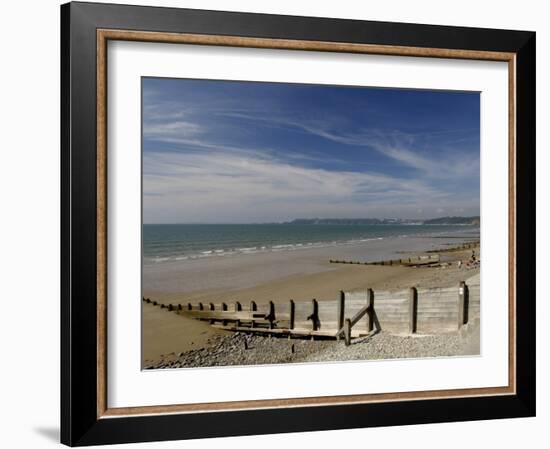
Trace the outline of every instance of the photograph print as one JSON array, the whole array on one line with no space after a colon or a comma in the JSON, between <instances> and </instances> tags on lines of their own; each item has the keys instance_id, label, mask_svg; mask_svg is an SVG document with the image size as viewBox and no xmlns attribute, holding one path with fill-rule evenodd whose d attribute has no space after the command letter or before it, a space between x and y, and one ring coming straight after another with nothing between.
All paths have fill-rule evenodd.
<instances>
[{"instance_id":1,"label":"photograph print","mask_svg":"<svg viewBox=\"0 0 550 449\"><path fill-rule=\"evenodd\" d=\"M143 77L142 86L142 369L160 369L377 360L381 359L477 356L480 351L480 92L426 90L220 80L159 78Z\"/></svg>"}]
</instances>

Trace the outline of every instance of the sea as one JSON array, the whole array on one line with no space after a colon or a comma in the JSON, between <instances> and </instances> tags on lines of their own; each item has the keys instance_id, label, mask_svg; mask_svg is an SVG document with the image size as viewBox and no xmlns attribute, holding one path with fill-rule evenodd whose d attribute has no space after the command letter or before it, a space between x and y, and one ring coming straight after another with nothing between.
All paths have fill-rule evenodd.
<instances>
[{"instance_id":1,"label":"sea","mask_svg":"<svg viewBox=\"0 0 550 449\"><path fill-rule=\"evenodd\" d=\"M437 237L479 238L479 227L472 225L433 225L411 224L356 225L340 224L321 225L303 224L144 224L142 235L144 264L156 264L165 262L201 259L212 257L228 257L244 254L252 254L264 252L298 251L310 248L344 245L352 245L368 241L412 237Z\"/></svg>"}]
</instances>

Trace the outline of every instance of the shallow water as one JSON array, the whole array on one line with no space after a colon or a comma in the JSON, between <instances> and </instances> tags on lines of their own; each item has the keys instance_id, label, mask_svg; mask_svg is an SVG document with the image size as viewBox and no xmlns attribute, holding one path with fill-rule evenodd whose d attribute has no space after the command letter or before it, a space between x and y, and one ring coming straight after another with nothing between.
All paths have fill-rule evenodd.
<instances>
[{"instance_id":1,"label":"shallow water","mask_svg":"<svg viewBox=\"0 0 550 449\"><path fill-rule=\"evenodd\" d=\"M377 225L323 225L289 224L177 224L173 225L143 225L143 265L215 257L229 257L237 255L287 251L340 246L352 246L376 240L386 240L398 238L459 236L466 237L475 237L479 235L479 227L473 226L395 224Z\"/></svg>"}]
</instances>

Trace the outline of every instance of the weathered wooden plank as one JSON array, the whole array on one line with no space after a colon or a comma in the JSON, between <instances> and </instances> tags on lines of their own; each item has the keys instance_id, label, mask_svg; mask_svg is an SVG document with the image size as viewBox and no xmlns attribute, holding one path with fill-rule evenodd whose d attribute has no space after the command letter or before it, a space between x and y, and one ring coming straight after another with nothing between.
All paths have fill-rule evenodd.
<instances>
[{"instance_id":1,"label":"weathered wooden plank","mask_svg":"<svg viewBox=\"0 0 550 449\"><path fill-rule=\"evenodd\" d=\"M221 329L233 331L252 332L262 334L270 334L284 336L311 337L311 336L330 337L334 337L334 332L330 330L329 331L321 330L313 331L310 329L296 329L292 330L286 329L281 329L255 328L252 330L247 327L239 327L231 324L224 326L220 324L214 324L213 327ZM354 338L369 335L363 331L354 331L352 328L351 337Z\"/></svg>"},{"instance_id":2,"label":"weathered wooden plank","mask_svg":"<svg viewBox=\"0 0 550 449\"><path fill-rule=\"evenodd\" d=\"M377 312L376 313L376 317L377 315L379 321L383 323L385 321L396 321L409 322L410 318L409 314L399 314L401 315L393 314L381 314Z\"/></svg>"},{"instance_id":3,"label":"weathered wooden plank","mask_svg":"<svg viewBox=\"0 0 550 449\"><path fill-rule=\"evenodd\" d=\"M455 329L456 329L457 316L455 314L454 316L442 317L444 316L435 317L437 316L431 317L421 317L423 318L418 317L417 324L420 323L442 323L446 322L451 324L454 325Z\"/></svg>"},{"instance_id":4,"label":"weathered wooden plank","mask_svg":"<svg viewBox=\"0 0 550 449\"><path fill-rule=\"evenodd\" d=\"M382 304L378 302L377 303L377 312L384 313L405 313L406 315L408 308L408 302L405 302L401 304L397 305L392 305Z\"/></svg>"},{"instance_id":5,"label":"weathered wooden plank","mask_svg":"<svg viewBox=\"0 0 550 449\"><path fill-rule=\"evenodd\" d=\"M449 313L456 314L458 309L458 302L453 303L455 304L450 304L449 306L445 307L439 307L421 308L419 305L417 312L419 314L430 314L435 313L433 314Z\"/></svg>"},{"instance_id":6,"label":"weathered wooden plank","mask_svg":"<svg viewBox=\"0 0 550 449\"><path fill-rule=\"evenodd\" d=\"M403 300L408 299L407 292L408 291L399 291L395 292L375 292L375 293L377 300L381 301L394 300Z\"/></svg>"},{"instance_id":7,"label":"weathered wooden plank","mask_svg":"<svg viewBox=\"0 0 550 449\"><path fill-rule=\"evenodd\" d=\"M425 292L419 292L418 295L419 299L426 301L442 301L455 299L458 293L458 289L454 289L453 291L437 292L439 291Z\"/></svg>"},{"instance_id":8,"label":"weathered wooden plank","mask_svg":"<svg viewBox=\"0 0 550 449\"><path fill-rule=\"evenodd\" d=\"M217 310L212 311L210 310L195 310L187 311L183 310L181 314L201 319L228 320L238 320L249 321L253 320L258 321L263 321L270 322L270 316L258 311L242 311L236 312L232 310L225 311ZM283 314L277 314L275 318L272 321L290 320L290 315L287 313Z\"/></svg>"}]
</instances>

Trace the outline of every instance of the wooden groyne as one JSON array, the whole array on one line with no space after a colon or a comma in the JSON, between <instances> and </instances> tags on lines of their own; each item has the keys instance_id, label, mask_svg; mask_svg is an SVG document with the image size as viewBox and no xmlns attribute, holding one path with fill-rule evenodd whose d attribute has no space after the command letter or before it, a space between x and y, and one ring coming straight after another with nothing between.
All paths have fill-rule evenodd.
<instances>
[{"instance_id":1,"label":"wooden groyne","mask_svg":"<svg viewBox=\"0 0 550 449\"><path fill-rule=\"evenodd\" d=\"M425 251L428 253L441 253L457 251L468 249L474 249L480 246L480 243L478 239L477 241L469 242L464 243L460 245L454 245L448 248L436 249Z\"/></svg>"},{"instance_id":2,"label":"wooden groyne","mask_svg":"<svg viewBox=\"0 0 550 449\"><path fill-rule=\"evenodd\" d=\"M440 264L440 257L439 253L443 253L471 249L479 248L479 241L475 241L473 242L467 242L460 245L454 245L448 248L429 250L425 252L428 254L419 256L395 259L391 259L376 261L360 261L340 260L330 259L329 263L349 264L360 265L372 265L391 266L395 265L408 266L426 266Z\"/></svg>"},{"instance_id":3,"label":"wooden groyne","mask_svg":"<svg viewBox=\"0 0 550 449\"><path fill-rule=\"evenodd\" d=\"M192 318L210 322L215 327L227 330L293 337L307 337L344 338L347 344L354 338L368 335L373 332L380 330L401 334L411 334L420 333L431 334L457 331L471 320L479 318L480 309L479 292L479 275L454 287L438 288L411 288L395 292L380 291L376 292L371 289L349 292L341 292L337 300L325 300L297 301L257 303L253 301L246 303L235 301L230 306L226 303L162 304L144 297L143 301Z\"/></svg>"},{"instance_id":4,"label":"wooden groyne","mask_svg":"<svg viewBox=\"0 0 550 449\"><path fill-rule=\"evenodd\" d=\"M391 266L395 265L412 266L418 266L438 264L440 262L440 258L438 254L434 255L429 255L414 257L377 261L370 262L338 260L330 259L329 263L349 264L362 265L372 265Z\"/></svg>"}]
</instances>

